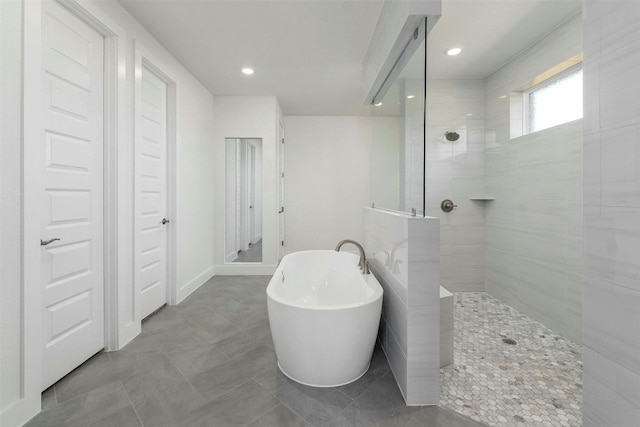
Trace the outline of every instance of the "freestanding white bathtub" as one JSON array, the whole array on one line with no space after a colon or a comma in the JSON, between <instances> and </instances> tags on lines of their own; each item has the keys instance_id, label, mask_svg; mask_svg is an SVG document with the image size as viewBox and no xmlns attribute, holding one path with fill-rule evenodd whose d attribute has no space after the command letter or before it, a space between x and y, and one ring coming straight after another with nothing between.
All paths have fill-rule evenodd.
<instances>
[{"instance_id":1,"label":"freestanding white bathtub","mask_svg":"<svg viewBox=\"0 0 640 427\"><path fill-rule=\"evenodd\" d=\"M358 266L359 257L350 253L325 250L292 253L283 258L267 288L268 314L279 368L288 377L302 384L318 387L330 387L347 384L360 378L368 370L377 335L381 313L383 289L372 274L363 275Z\"/></svg>"}]
</instances>

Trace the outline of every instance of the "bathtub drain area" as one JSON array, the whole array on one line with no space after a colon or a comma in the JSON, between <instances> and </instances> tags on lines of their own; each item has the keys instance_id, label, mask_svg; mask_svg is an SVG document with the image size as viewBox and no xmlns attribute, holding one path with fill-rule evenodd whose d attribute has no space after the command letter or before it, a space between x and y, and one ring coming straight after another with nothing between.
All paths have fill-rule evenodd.
<instances>
[{"instance_id":1,"label":"bathtub drain area","mask_svg":"<svg viewBox=\"0 0 640 427\"><path fill-rule=\"evenodd\" d=\"M582 350L580 346L565 338L558 335L543 325L483 292L454 292L454 363L441 370L441 388L440 405L493 426L580 426L582 422Z\"/></svg>"}]
</instances>

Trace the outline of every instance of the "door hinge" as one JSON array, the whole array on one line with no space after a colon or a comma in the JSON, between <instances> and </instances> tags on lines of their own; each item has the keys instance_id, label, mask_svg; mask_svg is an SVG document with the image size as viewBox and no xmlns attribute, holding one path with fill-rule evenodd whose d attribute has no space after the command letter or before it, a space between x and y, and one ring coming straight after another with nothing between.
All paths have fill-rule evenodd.
<instances>
[{"instance_id":1,"label":"door hinge","mask_svg":"<svg viewBox=\"0 0 640 427\"><path fill-rule=\"evenodd\" d=\"M282 145L283 144L285 143L285 139L283 137L281 140Z\"/></svg>"},{"instance_id":2,"label":"door hinge","mask_svg":"<svg viewBox=\"0 0 640 427\"><path fill-rule=\"evenodd\" d=\"M285 177L285 173L283 171L281 174L282 179L283 178Z\"/></svg>"},{"instance_id":3,"label":"door hinge","mask_svg":"<svg viewBox=\"0 0 640 427\"><path fill-rule=\"evenodd\" d=\"M281 246L284 246L284 240L281 241Z\"/></svg>"}]
</instances>

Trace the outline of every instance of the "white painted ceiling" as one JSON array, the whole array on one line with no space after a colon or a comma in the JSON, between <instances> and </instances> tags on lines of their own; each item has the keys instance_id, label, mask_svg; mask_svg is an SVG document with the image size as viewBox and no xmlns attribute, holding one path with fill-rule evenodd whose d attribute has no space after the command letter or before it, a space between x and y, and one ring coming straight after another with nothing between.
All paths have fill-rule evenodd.
<instances>
[{"instance_id":1,"label":"white painted ceiling","mask_svg":"<svg viewBox=\"0 0 640 427\"><path fill-rule=\"evenodd\" d=\"M427 50L428 77L485 78L504 65L521 52L558 27L581 10L581 0L443 0L442 15L435 27L428 37ZM444 51L454 46L463 47L461 55L453 57L445 56Z\"/></svg>"},{"instance_id":2,"label":"white painted ceiling","mask_svg":"<svg viewBox=\"0 0 640 427\"><path fill-rule=\"evenodd\" d=\"M370 108L362 105L361 66L381 8L382 0L119 0L124 7L175 57L212 93L218 95L276 95L285 115L349 115L368 114ZM430 77L469 78L485 78L512 58L580 10L580 0L443 0L443 15L430 35L428 43L428 71ZM455 58L447 57L441 52L453 45L463 46L463 53ZM255 67L255 74L249 77L242 75L240 69L245 66Z\"/></svg>"}]
</instances>

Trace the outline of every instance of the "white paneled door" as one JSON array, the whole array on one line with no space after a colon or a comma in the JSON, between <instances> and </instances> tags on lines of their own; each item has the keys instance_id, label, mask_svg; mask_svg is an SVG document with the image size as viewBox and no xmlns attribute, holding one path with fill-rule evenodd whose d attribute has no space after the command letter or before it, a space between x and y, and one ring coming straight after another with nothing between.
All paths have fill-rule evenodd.
<instances>
[{"instance_id":1,"label":"white paneled door","mask_svg":"<svg viewBox=\"0 0 640 427\"><path fill-rule=\"evenodd\" d=\"M52 2L43 2L43 38L44 136L43 140L45 160L43 165L41 257L41 272L43 292L43 334L44 344L42 388L48 387L104 347L103 210L103 61L104 40L102 36L58 5Z\"/></svg>"},{"instance_id":2,"label":"white paneled door","mask_svg":"<svg viewBox=\"0 0 640 427\"><path fill-rule=\"evenodd\" d=\"M142 319L167 303L167 229L170 225L167 215L167 156L167 84L143 64L140 81L137 124L138 128L136 145L137 215L137 272L138 288L141 292L141 311Z\"/></svg>"}]
</instances>

